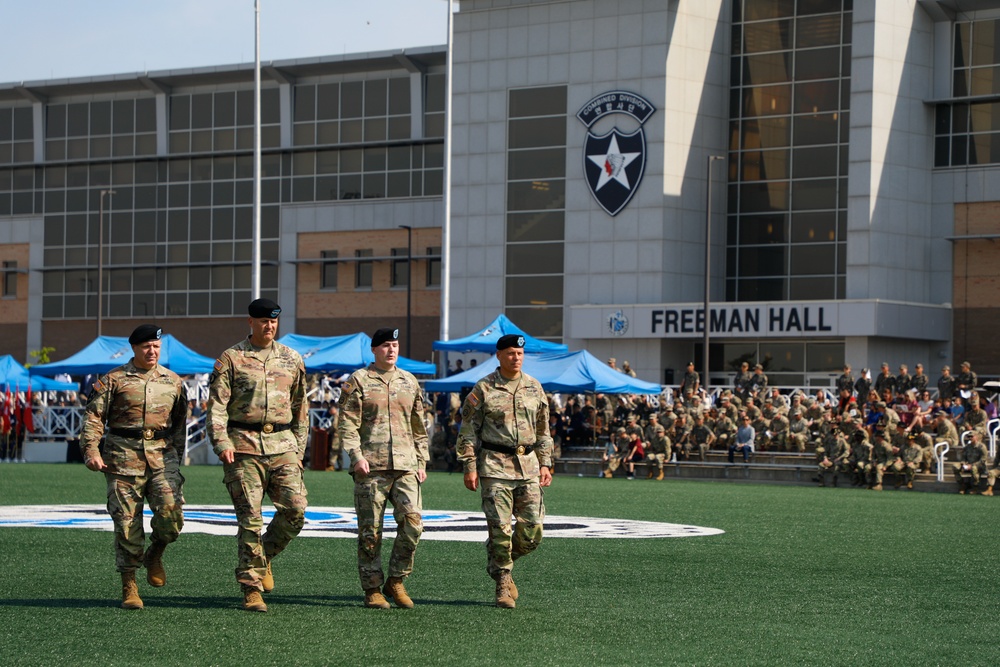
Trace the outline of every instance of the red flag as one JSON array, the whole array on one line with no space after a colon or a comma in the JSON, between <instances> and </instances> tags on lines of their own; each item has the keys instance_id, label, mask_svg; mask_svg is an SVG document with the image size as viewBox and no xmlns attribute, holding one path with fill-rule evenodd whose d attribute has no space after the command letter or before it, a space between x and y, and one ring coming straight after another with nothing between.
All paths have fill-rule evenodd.
<instances>
[{"instance_id":1,"label":"red flag","mask_svg":"<svg viewBox=\"0 0 1000 667\"><path fill-rule=\"evenodd\" d=\"M24 413L24 423L27 433L34 433L33 416L33 401L30 383L26 395L26 403Z\"/></svg>"},{"instance_id":2,"label":"red flag","mask_svg":"<svg viewBox=\"0 0 1000 667\"><path fill-rule=\"evenodd\" d=\"M6 436L10 431L11 424L10 423L10 396L9 385L5 385L5 393L2 410L2 425L0 425L0 430Z\"/></svg>"}]
</instances>

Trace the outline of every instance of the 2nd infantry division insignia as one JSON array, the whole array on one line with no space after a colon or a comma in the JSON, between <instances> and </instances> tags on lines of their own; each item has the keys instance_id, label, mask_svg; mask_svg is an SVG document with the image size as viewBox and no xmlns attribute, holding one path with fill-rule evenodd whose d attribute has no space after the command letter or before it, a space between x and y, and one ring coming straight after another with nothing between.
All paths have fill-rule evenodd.
<instances>
[{"instance_id":1,"label":"2nd infantry division insignia","mask_svg":"<svg viewBox=\"0 0 1000 667\"><path fill-rule=\"evenodd\" d=\"M584 169L588 187L598 203L609 215L615 216L626 206L635 193L643 176L646 157L646 143L642 124L655 112L655 108L648 100L637 94L625 91L612 91L598 95L585 104L577 114L578 119L588 128L584 149ZM600 123L601 127L594 127L602 118L620 115L630 117L639 124L630 132L623 131L616 124L599 136L595 131L602 131L611 120Z\"/></svg>"}]
</instances>

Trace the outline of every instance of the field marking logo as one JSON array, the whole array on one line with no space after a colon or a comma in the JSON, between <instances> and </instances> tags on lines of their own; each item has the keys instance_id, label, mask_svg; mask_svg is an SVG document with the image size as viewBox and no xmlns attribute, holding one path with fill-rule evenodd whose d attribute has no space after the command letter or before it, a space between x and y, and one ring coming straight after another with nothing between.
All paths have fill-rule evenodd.
<instances>
[{"instance_id":1,"label":"field marking logo","mask_svg":"<svg viewBox=\"0 0 1000 667\"><path fill-rule=\"evenodd\" d=\"M611 333L616 336L623 336L627 331L629 327L629 320L622 310L617 310L608 317L608 328Z\"/></svg>"},{"instance_id":2,"label":"field marking logo","mask_svg":"<svg viewBox=\"0 0 1000 667\"><path fill-rule=\"evenodd\" d=\"M619 519L579 517L549 515L544 519L545 538L606 538L625 539L687 537L716 535L725 533L719 529L677 524ZM105 507L100 505L24 505L20 506L0 506L0 528L23 527L79 528L111 532L114 527ZM485 542L487 535L485 519L481 512L423 510L423 540ZM357 519L353 508L327 507L309 507L306 512L306 519L301 535L306 537L357 538ZM221 505L186 505L184 509L184 532L234 536L237 528L233 507ZM386 535L394 535L396 525L387 512L384 528ZM145 529L149 533L152 514L147 508L144 514ZM268 522L275 512L272 507L264 507L264 520Z\"/></svg>"},{"instance_id":3,"label":"field marking logo","mask_svg":"<svg viewBox=\"0 0 1000 667\"><path fill-rule=\"evenodd\" d=\"M643 176L646 157L646 143L643 127L644 122L655 112L655 108L648 100L637 94L625 91L610 91L597 96L586 103L577 114L578 118L588 129L584 147L584 173L589 188L599 205L612 217L616 216L629 202L637 190ZM633 132L625 132L616 125L602 135L596 135L592 128L599 119L616 115L624 115L638 121L638 126Z\"/></svg>"}]
</instances>

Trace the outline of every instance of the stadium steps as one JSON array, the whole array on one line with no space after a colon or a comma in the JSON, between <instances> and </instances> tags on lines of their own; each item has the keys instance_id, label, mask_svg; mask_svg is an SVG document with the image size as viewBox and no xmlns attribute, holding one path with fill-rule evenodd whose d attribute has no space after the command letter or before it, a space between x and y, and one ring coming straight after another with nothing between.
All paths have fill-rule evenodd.
<instances>
[{"instance_id":1,"label":"stadium steps","mask_svg":"<svg viewBox=\"0 0 1000 667\"><path fill-rule=\"evenodd\" d=\"M737 458L737 462L730 465L724 452L715 451L709 453L707 461L692 460L666 464L664 468L666 478L735 481L816 485L817 467L814 453L778 452L758 452L751 463L744 463ZM556 474L600 477L605 467L601 459L604 447L566 447L556 463ZM957 493L957 486L948 474L945 482L938 482L935 474L918 474L915 479L914 490L933 492ZM648 472L647 463L636 463L636 478L645 478ZM885 475L884 488L888 491L893 490L895 479L893 475ZM851 488L849 478L841 474L839 482L841 487ZM615 478L625 478L624 468L620 467L615 473Z\"/></svg>"}]
</instances>

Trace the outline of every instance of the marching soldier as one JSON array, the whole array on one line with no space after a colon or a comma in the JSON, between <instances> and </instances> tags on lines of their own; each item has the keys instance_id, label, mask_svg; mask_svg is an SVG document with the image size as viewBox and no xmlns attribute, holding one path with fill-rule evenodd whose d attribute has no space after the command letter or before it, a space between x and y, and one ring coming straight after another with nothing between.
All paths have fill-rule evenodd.
<instances>
[{"instance_id":1,"label":"marching soldier","mask_svg":"<svg viewBox=\"0 0 1000 667\"><path fill-rule=\"evenodd\" d=\"M472 492L481 487L482 507L488 523L487 572L496 582L496 606L513 609L519 593L510 575L514 561L533 552L542 540L544 512L542 489L552 483L551 462L552 441L548 429L548 402L540 382L522 371L524 336L508 334L496 341L498 369L479 381L467 397L462 408L462 425L457 446L458 456L464 467L464 484Z\"/></svg>"},{"instance_id":2,"label":"marching soldier","mask_svg":"<svg viewBox=\"0 0 1000 667\"><path fill-rule=\"evenodd\" d=\"M134 572L142 565L147 569L147 582L156 588L166 584L166 574L161 560L166 546L177 539L183 526L183 477L178 469L185 452L186 426L189 409L185 388L177 374L159 365L162 330L155 325L145 324L136 328L128 338L134 355L130 361L114 369L94 383L86 409L80 442L83 459L88 469L105 473L108 511L114 521L116 564L122 580L122 608L143 609ZM153 513L151 545L144 552L143 504L147 500Z\"/></svg>"},{"instance_id":3,"label":"marching soldier","mask_svg":"<svg viewBox=\"0 0 1000 667\"><path fill-rule=\"evenodd\" d=\"M396 366L399 350L398 329L382 328L373 333L371 346L376 360L366 368L354 372L342 390L338 431L351 461L351 473L355 480L354 495L358 524L358 566L366 607L386 609L390 607L387 597L403 608L414 608L402 581L412 572L415 552L422 530L420 485L426 480L426 467L429 456L428 439L423 420L423 406L420 387L414 376ZM382 527L387 500L392 504L397 530L389 563L388 580L384 581L381 559Z\"/></svg>"},{"instance_id":4,"label":"marching soldier","mask_svg":"<svg viewBox=\"0 0 1000 667\"><path fill-rule=\"evenodd\" d=\"M305 369L300 354L275 340L281 308L270 299L256 299L248 305L249 336L225 351L216 362L210 381L208 408L209 437L214 450L224 465L224 481L233 503L237 519L238 564L235 573L244 595L244 609L257 612L268 611L260 592L270 592L274 587L272 561L303 528L307 502L302 467L309 424L307 402L305 398ZM275 507L275 514L264 532L261 504L266 493Z\"/></svg>"}]
</instances>

